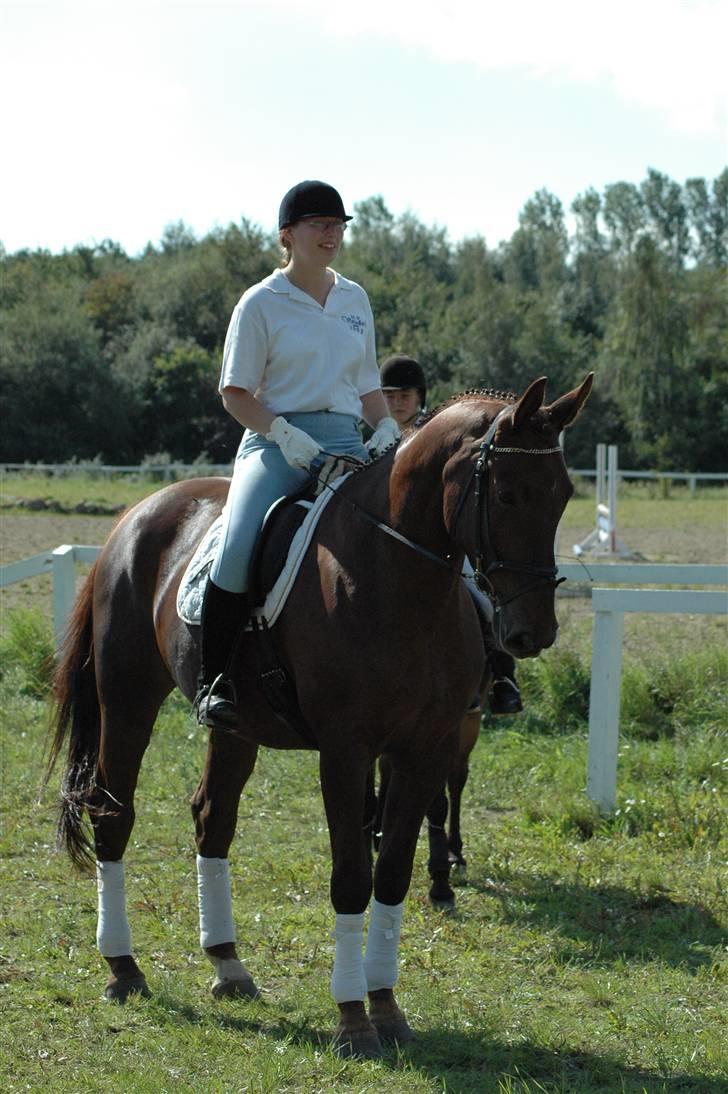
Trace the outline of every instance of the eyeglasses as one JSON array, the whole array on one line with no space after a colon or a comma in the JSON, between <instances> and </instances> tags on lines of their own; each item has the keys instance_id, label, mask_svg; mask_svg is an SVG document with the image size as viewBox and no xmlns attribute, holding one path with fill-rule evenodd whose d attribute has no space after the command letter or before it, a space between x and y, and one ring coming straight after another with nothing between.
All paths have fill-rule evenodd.
<instances>
[{"instance_id":1,"label":"eyeglasses","mask_svg":"<svg viewBox=\"0 0 728 1094\"><path fill-rule=\"evenodd\" d=\"M346 231L348 226L346 222L335 220L324 220L316 218L303 218L301 222L321 234L329 229L342 234Z\"/></svg>"}]
</instances>

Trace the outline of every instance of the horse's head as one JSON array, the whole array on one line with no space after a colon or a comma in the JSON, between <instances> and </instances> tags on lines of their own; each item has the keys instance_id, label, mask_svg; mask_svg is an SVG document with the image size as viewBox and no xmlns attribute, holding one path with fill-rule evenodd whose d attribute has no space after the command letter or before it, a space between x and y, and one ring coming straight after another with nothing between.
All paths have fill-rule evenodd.
<instances>
[{"instance_id":1,"label":"horse's head","mask_svg":"<svg viewBox=\"0 0 728 1094\"><path fill-rule=\"evenodd\" d=\"M500 645L515 657L535 656L554 642L558 627L554 610L556 579L554 545L558 522L573 491L559 444L559 434L574 421L591 391L593 376L590 372L581 385L548 405L544 405L546 378L536 379L520 398L505 401L487 394L466 396L446 411L453 427L459 421L461 443L455 447L444 468L444 520L450 536L474 563L479 584L489 593L495 608L494 630Z\"/></svg>"}]
</instances>

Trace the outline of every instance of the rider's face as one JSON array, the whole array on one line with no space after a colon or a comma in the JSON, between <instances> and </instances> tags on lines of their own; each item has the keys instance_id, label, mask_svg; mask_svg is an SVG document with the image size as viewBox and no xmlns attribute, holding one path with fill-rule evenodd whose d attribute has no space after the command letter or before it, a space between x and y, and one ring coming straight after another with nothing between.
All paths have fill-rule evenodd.
<instances>
[{"instance_id":1,"label":"rider's face","mask_svg":"<svg viewBox=\"0 0 728 1094\"><path fill-rule=\"evenodd\" d=\"M410 422L421 408L419 391L415 388L404 388L402 389L390 389L383 392L392 416L401 428Z\"/></svg>"}]
</instances>

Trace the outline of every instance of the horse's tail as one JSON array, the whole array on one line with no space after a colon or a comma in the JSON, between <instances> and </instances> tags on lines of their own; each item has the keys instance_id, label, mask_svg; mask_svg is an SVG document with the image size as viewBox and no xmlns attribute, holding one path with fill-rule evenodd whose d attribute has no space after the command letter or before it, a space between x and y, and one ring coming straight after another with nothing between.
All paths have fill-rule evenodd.
<instances>
[{"instance_id":1,"label":"horse's tail","mask_svg":"<svg viewBox=\"0 0 728 1094\"><path fill-rule=\"evenodd\" d=\"M57 845L66 849L73 863L81 869L92 867L95 857L92 844L83 821L84 811L89 812L92 798L96 785L96 772L99 754L101 721L93 653L93 597L96 569L95 563L82 587L68 623L63 642L61 659L54 674L53 689L55 703L50 730L51 735L45 778L46 785L68 735L67 765L61 788L60 813L57 826Z\"/></svg>"}]
</instances>

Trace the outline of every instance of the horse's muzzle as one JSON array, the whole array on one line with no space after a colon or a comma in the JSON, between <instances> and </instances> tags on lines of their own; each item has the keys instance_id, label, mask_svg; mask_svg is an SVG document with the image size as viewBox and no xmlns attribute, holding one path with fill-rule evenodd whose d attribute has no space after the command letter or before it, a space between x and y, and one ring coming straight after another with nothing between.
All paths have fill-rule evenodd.
<instances>
[{"instance_id":1,"label":"horse's muzzle","mask_svg":"<svg viewBox=\"0 0 728 1094\"><path fill-rule=\"evenodd\" d=\"M558 630L556 626L545 631L541 629L537 632L526 630L516 631L501 637L503 648L515 658L520 659L538 656L543 650L552 646L555 641Z\"/></svg>"}]
</instances>

